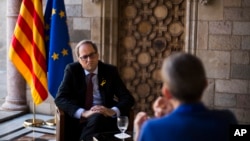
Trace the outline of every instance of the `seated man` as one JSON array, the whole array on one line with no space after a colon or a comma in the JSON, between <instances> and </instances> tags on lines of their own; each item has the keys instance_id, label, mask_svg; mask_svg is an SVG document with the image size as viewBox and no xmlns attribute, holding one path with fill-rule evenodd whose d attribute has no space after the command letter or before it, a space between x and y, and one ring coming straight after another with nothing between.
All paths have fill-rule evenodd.
<instances>
[{"instance_id":1,"label":"seated man","mask_svg":"<svg viewBox=\"0 0 250 141\"><path fill-rule=\"evenodd\" d=\"M114 66L106 64L98 60L99 56L98 52L97 47L93 42L89 41L82 41L77 44L75 49L78 62L71 63L66 66L63 81L62 81L55 99L55 104L66 113L66 121L71 121L65 124L66 134L70 132L70 136L66 136L65 140L82 140L86 141L90 140L92 141L92 136L96 133L104 132L109 131L118 131L116 121L116 117L122 115L128 115L131 108L134 104L134 98L127 89L119 76L117 68Z\"/></svg>"},{"instance_id":2,"label":"seated man","mask_svg":"<svg viewBox=\"0 0 250 141\"><path fill-rule=\"evenodd\" d=\"M210 110L203 105L201 101L202 94L207 84L205 73L202 63L198 58L190 54L182 53L177 53L170 56L164 61L161 72L163 81L162 92L163 97L157 99L153 106L155 112L155 116L160 118L149 119L145 112L138 113L134 122L134 126L136 133L135 139L139 141L210 141L229 141L229 124L237 124L235 117L229 110Z\"/></svg>"}]
</instances>

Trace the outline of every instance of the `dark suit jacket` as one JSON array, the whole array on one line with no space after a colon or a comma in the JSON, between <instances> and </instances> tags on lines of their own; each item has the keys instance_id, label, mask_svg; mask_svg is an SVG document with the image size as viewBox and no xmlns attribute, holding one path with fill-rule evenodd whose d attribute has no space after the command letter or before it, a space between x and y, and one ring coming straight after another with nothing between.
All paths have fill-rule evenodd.
<instances>
[{"instance_id":1,"label":"dark suit jacket","mask_svg":"<svg viewBox=\"0 0 250 141\"><path fill-rule=\"evenodd\" d=\"M85 95L86 91L86 77L83 69L79 62L73 62L75 63L68 64L65 69L64 76L63 80L58 90L55 100L56 105L70 116L73 117L76 111L80 108L84 108ZM108 64L105 64L100 61L98 63L98 73L99 89L102 100L104 106L110 108L115 106L120 109L121 115L128 115L129 111L134 104L134 99L123 83L119 75L116 67Z\"/></svg>"},{"instance_id":2,"label":"dark suit jacket","mask_svg":"<svg viewBox=\"0 0 250 141\"><path fill-rule=\"evenodd\" d=\"M64 131L64 141L75 141L79 140L81 133L82 127L84 126L79 119L74 118L75 112L80 108L84 108L85 95L86 91L86 78L84 70L79 62L73 62L75 63L68 64L65 69L63 81L62 81L55 99L55 103L57 107L58 107L65 112ZM134 104L134 99L123 83L119 75L116 67L111 65L105 64L100 61L98 63L98 76L97 76L99 84L99 89L102 100L104 106L110 108L115 106L120 109L121 115L128 115L131 108ZM118 102L113 98L115 97L120 100Z\"/></svg>"}]
</instances>

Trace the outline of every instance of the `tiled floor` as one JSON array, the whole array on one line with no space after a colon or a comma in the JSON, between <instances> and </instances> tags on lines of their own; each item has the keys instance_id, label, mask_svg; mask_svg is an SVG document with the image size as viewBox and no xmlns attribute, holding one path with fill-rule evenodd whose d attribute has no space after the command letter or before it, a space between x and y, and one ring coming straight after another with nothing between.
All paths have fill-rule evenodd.
<instances>
[{"instance_id":1,"label":"tiled floor","mask_svg":"<svg viewBox=\"0 0 250 141\"><path fill-rule=\"evenodd\" d=\"M1 141L3 140L10 141L8 140L17 141L55 141L55 135L56 131L54 126L49 126L44 124L41 126L36 127L30 126L25 127L23 123L27 120L31 120L32 122L33 116L34 118L33 114L25 114L25 115L0 123L0 139ZM35 116L37 120L38 119L45 121L49 120L53 118L53 116L42 115L36 114Z\"/></svg>"},{"instance_id":2,"label":"tiled floor","mask_svg":"<svg viewBox=\"0 0 250 141\"><path fill-rule=\"evenodd\" d=\"M0 109L0 123L4 122L9 120L20 116L25 114L25 112L19 111L5 111Z\"/></svg>"},{"instance_id":3,"label":"tiled floor","mask_svg":"<svg viewBox=\"0 0 250 141\"><path fill-rule=\"evenodd\" d=\"M17 139L13 140L14 141L55 141L55 139L54 135L48 134L35 133L32 133L28 134Z\"/></svg>"}]
</instances>

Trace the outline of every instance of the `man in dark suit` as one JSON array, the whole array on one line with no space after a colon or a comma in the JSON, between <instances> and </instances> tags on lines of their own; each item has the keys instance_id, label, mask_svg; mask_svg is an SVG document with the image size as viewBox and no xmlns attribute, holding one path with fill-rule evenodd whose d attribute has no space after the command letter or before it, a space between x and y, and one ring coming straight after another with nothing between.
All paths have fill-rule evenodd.
<instances>
[{"instance_id":1,"label":"man in dark suit","mask_svg":"<svg viewBox=\"0 0 250 141\"><path fill-rule=\"evenodd\" d=\"M128 115L131 108L134 104L134 98L127 89L121 79L119 75L118 71L116 67L102 62L99 60L99 56L97 46L91 41L85 41L85 40L78 43L75 49L78 62L71 63L66 66L63 81L62 81L55 99L55 104L66 113L67 121L70 121L70 123L66 123L65 128L67 133L68 132L74 133L67 137L66 136L66 140L83 140L85 141L92 140L92 136L97 133L108 131L114 131L118 130L116 123L116 117L122 115ZM87 85L92 85L90 89ZM88 94L90 90L91 95ZM73 127L74 131L71 131Z\"/></svg>"},{"instance_id":2,"label":"man in dark suit","mask_svg":"<svg viewBox=\"0 0 250 141\"><path fill-rule=\"evenodd\" d=\"M149 119L145 112L138 113L134 121L134 128L136 132L135 139L137 141L207 141L228 141L230 133L229 134L230 124L237 124L235 116L228 110L211 110L204 106L204 105L201 101L202 94L205 89L207 84L205 72L201 61L196 57L190 54L184 53L175 53L177 54L170 55L163 63L161 75L163 83L162 90L162 96L156 100L153 106L156 118Z\"/></svg>"}]
</instances>

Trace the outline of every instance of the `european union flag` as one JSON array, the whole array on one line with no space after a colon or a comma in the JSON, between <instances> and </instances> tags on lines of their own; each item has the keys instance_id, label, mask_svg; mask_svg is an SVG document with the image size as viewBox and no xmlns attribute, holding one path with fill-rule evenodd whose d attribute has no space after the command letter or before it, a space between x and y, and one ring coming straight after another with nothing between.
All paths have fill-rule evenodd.
<instances>
[{"instance_id":1,"label":"european union flag","mask_svg":"<svg viewBox=\"0 0 250 141\"><path fill-rule=\"evenodd\" d=\"M46 42L46 46L48 65L48 86L50 94L55 98L58 88L63 78L65 66L69 63L73 62L73 58L71 48L69 42L69 37L67 23L66 13L65 9L64 0L48 0L45 12L45 31L46 36L45 38Z\"/></svg>"}]
</instances>

